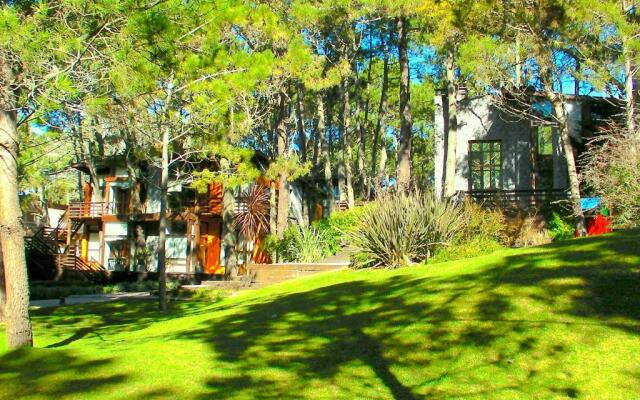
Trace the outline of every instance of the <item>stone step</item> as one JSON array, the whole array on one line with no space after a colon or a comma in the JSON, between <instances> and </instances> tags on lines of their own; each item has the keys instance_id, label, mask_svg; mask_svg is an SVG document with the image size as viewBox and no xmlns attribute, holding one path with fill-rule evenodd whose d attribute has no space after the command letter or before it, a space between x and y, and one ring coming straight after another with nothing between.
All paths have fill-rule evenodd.
<instances>
[{"instance_id":1,"label":"stone step","mask_svg":"<svg viewBox=\"0 0 640 400\"><path fill-rule=\"evenodd\" d=\"M282 282L288 280L314 275L319 273L343 269L348 267L348 263L342 262L340 263L294 263L266 264L252 265L248 267L249 274L253 276L253 283L270 284Z\"/></svg>"},{"instance_id":2,"label":"stone step","mask_svg":"<svg viewBox=\"0 0 640 400\"><path fill-rule=\"evenodd\" d=\"M300 271L329 271L341 269L348 267L348 262L338 262L336 263L310 264L296 263L268 264L259 264L251 265L247 268L252 271L273 270Z\"/></svg>"}]
</instances>

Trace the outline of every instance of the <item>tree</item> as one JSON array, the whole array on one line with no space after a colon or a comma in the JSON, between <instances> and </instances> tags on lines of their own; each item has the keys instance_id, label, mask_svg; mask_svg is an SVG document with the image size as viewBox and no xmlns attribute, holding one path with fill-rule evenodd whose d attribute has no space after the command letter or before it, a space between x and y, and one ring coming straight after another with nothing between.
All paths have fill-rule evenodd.
<instances>
[{"instance_id":1,"label":"tree","mask_svg":"<svg viewBox=\"0 0 640 400\"><path fill-rule=\"evenodd\" d=\"M5 307L8 344L10 348L32 345L32 333L28 310L29 296L22 224L18 196L18 174L16 162L19 148L19 126L29 122L30 118L46 109L54 108L58 99L74 96L74 91L69 75L76 65L85 59L91 59L97 46L117 21L114 11L117 5L100 2L66 1L51 7L46 3L18 2L1 2L0 10L0 185L3 189L0 195L0 240L2 244L5 273L7 302Z\"/></svg>"},{"instance_id":2,"label":"tree","mask_svg":"<svg viewBox=\"0 0 640 400\"><path fill-rule=\"evenodd\" d=\"M410 95L410 78L408 48L408 34L410 27L410 20L404 16L400 16L397 20L398 44L398 55L400 66L400 122L399 145L397 167L397 180L399 190L405 190L409 189L411 178L411 156L413 121L411 110Z\"/></svg>"}]
</instances>

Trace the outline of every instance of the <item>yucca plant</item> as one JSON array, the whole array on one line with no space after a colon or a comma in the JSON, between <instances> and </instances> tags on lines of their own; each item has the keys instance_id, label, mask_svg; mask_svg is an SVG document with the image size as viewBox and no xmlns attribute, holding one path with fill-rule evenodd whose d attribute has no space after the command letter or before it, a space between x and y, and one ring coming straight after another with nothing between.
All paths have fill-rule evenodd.
<instances>
[{"instance_id":1,"label":"yucca plant","mask_svg":"<svg viewBox=\"0 0 640 400\"><path fill-rule=\"evenodd\" d=\"M464 225L464 219L461 207L439 199L432 193L425 194L396 194L377 200L364 212L355 228L349 235L350 241L357 250L354 260L354 268L397 268L423 261L430 257L436 247L449 243Z\"/></svg>"}]
</instances>

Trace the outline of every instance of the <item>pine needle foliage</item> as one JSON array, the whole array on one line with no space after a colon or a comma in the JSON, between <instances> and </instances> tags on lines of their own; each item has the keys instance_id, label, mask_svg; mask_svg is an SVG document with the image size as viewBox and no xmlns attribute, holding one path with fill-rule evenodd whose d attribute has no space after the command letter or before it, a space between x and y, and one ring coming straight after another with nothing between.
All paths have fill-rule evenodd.
<instances>
[{"instance_id":1,"label":"pine needle foliage","mask_svg":"<svg viewBox=\"0 0 640 400\"><path fill-rule=\"evenodd\" d=\"M440 199L432 193L418 194L395 194L378 200L365 211L355 229L350 234L350 241L357 249L353 264L353 268L384 268L395 269L427 260L438 246L449 244L458 232L464 227L465 219L462 207Z\"/></svg>"}]
</instances>

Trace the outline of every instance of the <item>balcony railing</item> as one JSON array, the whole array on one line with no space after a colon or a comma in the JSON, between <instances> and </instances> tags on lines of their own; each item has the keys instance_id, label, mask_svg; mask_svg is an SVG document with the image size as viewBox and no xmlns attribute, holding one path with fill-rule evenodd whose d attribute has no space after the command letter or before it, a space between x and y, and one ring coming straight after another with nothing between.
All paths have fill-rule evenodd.
<instances>
[{"instance_id":1,"label":"balcony railing","mask_svg":"<svg viewBox=\"0 0 640 400\"><path fill-rule=\"evenodd\" d=\"M73 219L92 218L97 218L102 217L105 213L105 202L93 202L89 203L81 202L74 202L69 204L68 209L68 213L69 217Z\"/></svg>"},{"instance_id":2,"label":"balcony railing","mask_svg":"<svg viewBox=\"0 0 640 400\"><path fill-rule=\"evenodd\" d=\"M525 207L542 207L559 201L566 200L570 197L568 190L502 190L480 191L472 191L465 193L476 202L491 205L502 207L516 206Z\"/></svg>"}]
</instances>

